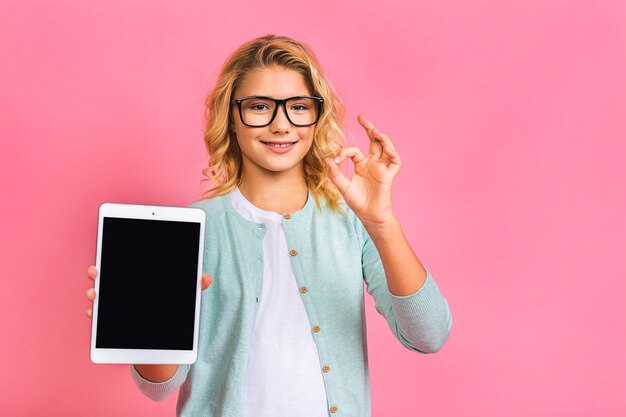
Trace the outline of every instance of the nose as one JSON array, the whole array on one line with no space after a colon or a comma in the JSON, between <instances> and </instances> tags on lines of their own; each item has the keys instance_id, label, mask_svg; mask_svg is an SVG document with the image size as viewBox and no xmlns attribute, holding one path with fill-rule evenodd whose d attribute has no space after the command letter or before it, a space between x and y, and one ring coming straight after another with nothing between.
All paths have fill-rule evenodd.
<instances>
[{"instance_id":1,"label":"nose","mask_svg":"<svg viewBox=\"0 0 626 417\"><path fill-rule=\"evenodd\" d=\"M270 130L274 133L285 132L289 132L291 129L291 124L287 117L286 112L286 103L281 103L278 107L276 116L270 125Z\"/></svg>"}]
</instances>

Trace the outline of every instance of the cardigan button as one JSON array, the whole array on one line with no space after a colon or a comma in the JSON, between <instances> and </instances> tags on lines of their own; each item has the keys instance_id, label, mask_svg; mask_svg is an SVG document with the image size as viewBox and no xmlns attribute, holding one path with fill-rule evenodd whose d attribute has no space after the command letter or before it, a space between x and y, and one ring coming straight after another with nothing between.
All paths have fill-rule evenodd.
<instances>
[{"instance_id":1,"label":"cardigan button","mask_svg":"<svg viewBox=\"0 0 626 417\"><path fill-rule=\"evenodd\" d=\"M300 288L300 292L302 293L306 293L308 290L309 289L305 286L303 286Z\"/></svg>"},{"instance_id":2,"label":"cardigan button","mask_svg":"<svg viewBox=\"0 0 626 417\"><path fill-rule=\"evenodd\" d=\"M286 213L285 215L284 213L284 218L287 219L291 219L291 217L290 213Z\"/></svg>"},{"instance_id":3,"label":"cardigan button","mask_svg":"<svg viewBox=\"0 0 626 417\"><path fill-rule=\"evenodd\" d=\"M330 409L331 413L335 413L338 412L338 407L336 406L331 406Z\"/></svg>"},{"instance_id":4,"label":"cardigan button","mask_svg":"<svg viewBox=\"0 0 626 417\"><path fill-rule=\"evenodd\" d=\"M324 365L322 369L324 373L326 373L330 371L330 367L328 365Z\"/></svg>"},{"instance_id":5,"label":"cardigan button","mask_svg":"<svg viewBox=\"0 0 626 417\"><path fill-rule=\"evenodd\" d=\"M321 329L319 325L315 325L313 328L313 331L316 333L320 332Z\"/></svg>"},{"instance_id":6,"label":"cardigan button","mask_svg":"<svg viewBox=\"0 0 626 417\"><path fill-rule=\"evenodd\" d=\"M293 248L290 252L291 257L292 256L296 256L298 252L294 249Z\"/></svg>"}]
</instances>

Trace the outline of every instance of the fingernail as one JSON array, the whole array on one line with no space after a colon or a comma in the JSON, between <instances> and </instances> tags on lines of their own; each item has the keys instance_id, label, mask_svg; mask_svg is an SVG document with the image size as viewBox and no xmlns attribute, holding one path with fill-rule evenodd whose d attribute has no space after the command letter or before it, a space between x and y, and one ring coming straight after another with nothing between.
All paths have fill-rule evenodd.
<instances>
[{"instance_id":1,"label":"fingernail","mask_svg":"<svg viewBox=\"0 0 626 417\"><path fill-rule=\"evenodd\" d=\"M339 163L340 159L340 157L336 157L334 160L335 163Z\"/></svg>"}]
</instances>

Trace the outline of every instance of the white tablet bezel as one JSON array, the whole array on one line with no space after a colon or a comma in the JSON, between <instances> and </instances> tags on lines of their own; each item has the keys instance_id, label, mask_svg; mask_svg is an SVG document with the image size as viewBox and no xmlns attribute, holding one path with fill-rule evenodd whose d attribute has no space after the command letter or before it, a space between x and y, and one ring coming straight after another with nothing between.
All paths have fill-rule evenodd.
<instances>
[{"instance_id":1,"label":"white tablet bezel","mask_svg":"<svg viewBox=\"0 0 626 417\"><path fill-rule=\"evenodd\" d=\"M206 214L201 208L142 205L114 203L102 203L99 209L98 231L96 255L96 267L98 272L95 281L94 287L96 294L93 306L90 359L95 363L140 364L190 364L196 361L198 353L199 321L201 302L201 285L203 262ZM103 222L105 217L156 220L165 220L200 223L198 262L193 345L191 350L115 349L96 348L97 323L98 315L100 275L103 229Z\"/></svg>"}]
</instances>

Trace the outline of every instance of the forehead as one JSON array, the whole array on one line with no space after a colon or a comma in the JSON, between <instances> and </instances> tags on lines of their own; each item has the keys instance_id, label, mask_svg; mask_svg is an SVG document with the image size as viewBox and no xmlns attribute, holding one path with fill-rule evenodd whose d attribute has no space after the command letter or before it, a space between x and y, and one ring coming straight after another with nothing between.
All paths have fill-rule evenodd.
<instances>
[{"instance_id":1,"label":"forehead","mask_svg":"<svg viewBox=\"0 0 626 417\"><path fill-rule=\"evenodd\" d=\"M310 95L311 91L308 87L304 76L297 71L280 67L270 67L256 70L246 75L239 87L235 92L235 97L243 97L255 95L276 98L286 98L301 95Z\"/></svg>"}]
</instances>

